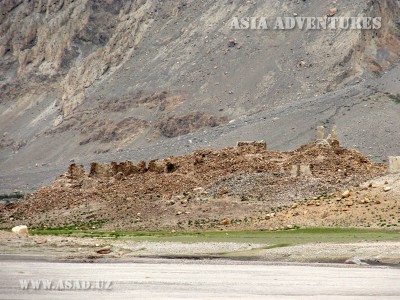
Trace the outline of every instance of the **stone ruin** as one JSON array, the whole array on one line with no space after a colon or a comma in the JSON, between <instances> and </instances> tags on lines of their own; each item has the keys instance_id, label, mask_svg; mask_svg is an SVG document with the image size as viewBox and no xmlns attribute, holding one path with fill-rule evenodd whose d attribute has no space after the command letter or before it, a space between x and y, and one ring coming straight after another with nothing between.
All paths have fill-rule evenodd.
<instances>
[{"instance_id":1,"label":"stone ruin","mask_svg":"<svg viewBox=\"0 0 400 300\"><path fill-rule=\"evenodd\" d=\"M137 165L129 161L124 161L119 163L113 162L111 164L93 163L91 164L88 176L94 178L107 178L111 177L120 178L134 174L139 174L149 172L160 173L169 173L174 172L178 167L167 159L158 159L154 160L151 160L147 166L145 161L141 161ZM339 146L337 131L337 127L333 126L331 133L326 136L324 126L318 126L316 134L317 144L330 146L334 147ZM264 141L239 141L235 147L242 152L252 154L267 151L267 143ZM308 178L313 177L312 170L312 166L309 164L298 164L290 166L289 173L290 177L299 177ZM66 177L72 179L78 179L86 176L84 166L73 163L69 167ZM391 156L389 159L389 173L400 173L400 156Z\"/></svg>"},{"instance_id":2,"label":"stone ruin","mask_svg":"<svg viewBox=\"0 0 400 300\"><path fill-rule=\"evenodd\" d=\"M321 126L319 126L318 125L316 134L317 142L321 144L328 144L332 146L339 146L339 142L337 133L337 129L336 125L331 128L332 129L331 133L325 138L325 127ZM389 163L388 172L391 173L400 173L400 156L390 156L388 157ZM292 169L291 174L295 173Z\"/></svg>"},{"instance_id":3,"label":"stone ruin","mask_svg":"<svg viewBox=\"0 0 400 300\"><path fill-rule=\"evenodd\" d=\"M316 137L317 141L322 140L326 139L325 138L325 127L321 126L318 126L317 129Z\"/></svg>"},{"instance_id":4,"label":"stone ruin","mask_svg":"<svg viewBox=\"0 0 400 300\"><path fill-rule=\"evenodd\" d=\"M176 165L164 159L159 160L151 160L147 166L145 161L142 161L137 164L133 164L132 162L128 161L124 161L120 163L112 162L110 164L106 164L94 162L90 164L90 171L88 176L94 178L108 178L113 177L120 178L134 174L139 174L147 172L164 173L170 173L175 171L177 167ZM70 179L77 179L82 178L86 176L84 166L82 165L78 165L74 163L70 165L66 174L66 177Z\"/></svg>"},{"instance_id":5,"label":"stone ruin","mask_svg":"<svg viewBox=\"0 0 400 300\"><path fill-rule=\"evenodd\" d=\"M95 162L91 163L88 176L92 178L109 178L113 177L119 179L134 174L139 174L149 172L160 173L172 173L177 169L177 165L171 162L167 159L150 160L147 166L145 161L142 161L137 164L132 163L131 161L124 161L119 163L113 162L110 164L99 163ZM251 153L255 153L265 151L267 150L267 145L265 141L241 141L237 143L237 149L244 152ZM73 163L69 166L68 171L65 176L70 179L80 179L86 176L84 166Z\"/></svg>"},{"instance_id":6,"label":"stone ruin","mask_svg":"<svg viewBox=\"0 0 400 300\"><path fill-rule=\"evenodd\" d=\"M389 173L400 173L400 156L389 156L389 170L388 168Z\"/></svg>"},{"instance_id":7,"label":"stone ruin","mask_svg":"<svg viewBox=\"0 0 400 300\"><path fill-rule=\"evenodd\" d=\"M135 173L143 173L147 171L146 165L146 161L141 161L136 165L134 164L130 161L125 161L118 164L119 163L113 162L111 163L112 171L113 174L119 174L119 173L125 176L128 176Z\"/></svg>"},{"instance_id":8,"label":"stone ruin","mask_svg":"<svg viewBox=\"0 0 400 300\"><path fill-rule=\"evenodd\" d=\"M308 164L300 164L299 169L301 178L302 177L312 177L313 175L311 170L311 166Z\"/></svg>"},{"instance_id":9,"label":"stone ruin","mask_svg":"<svg viewBox=\"0 0 400 300\"><path fill-rule=\"evenodd\" d=\"M111 177L114 175L115 175L113 171L112 165L97 163L91 163L89 177Z\"/></svg>"},{"instance_id":10,"label":"stone ruin","mask_svg":"<svg viewBox=\"0 0 400 300\"><path fill-rule=\"evenodd\" d=\"M290 176L294 178L297 177L302 177L306 178L309 177L313 177L312 171L311 170L311 166L308 164L301 164L299 165L292 165L292 167L290 171Z\"/></svg>"},{"instance_id":11,"label":"stone ruin","mask_svg":"<svg viewBox=\"0 0 400 300\"><path fill-rule=\"evenodd\" d=\"M236 147L244 152L259 152L266 151L267 149L267 143L264 141L238 141Z\"/></svg>"},{"instance_id":12,"label":"stone ruin","mask_svg":"<svg viewBox=\"0 0 400 300\"><path fill-rule=\"evenodd\" d=\"M67 177L71 179L76 179L84 177L85 173L84 166L82 165L78 165L74 163L69 166L67 174Z\"/></svg>"},{"instance_id":13,"label":"stone ruin","mask_svg":"<svg viewBox=\"0 0 400 300\"><path fill-rule=\"evenodd\" d=\"M339 147L340 145L338 138L337 131L337 127L335 124L332 128L331 133L326 136L325 130L325 126L318 126L316 132L316 136L317 144L321 145L325 145L335 147ZM311 166L308 164L301 164L297 165L293 165L290 171L290 176L294 178L295 177L305 177L303 178L311 177L313 176Z\"/></svg>"},{"instance_id":14,"label":"stone ruin","mask_svg":"<svg viewBox=\"0 0 400 300\"><path fill-rule=\"evenodd\" d=\"M339 147L339 144L336 125L335 124L332 128L331 133L326 136L325 130L325 126L318 126L316 132L316 136L317 144L320 145L325 145L335 147ZM300 177L307 178L313 177L311 165L307 164L299 164L297 165L292 165L292 166L289 172L290 172L290 176L294 178L296 177Z\"/></svg>"},{"instance_id":15,"label":"stone ruin","mask_svg":"<svg viewBox=\"0 0 400 300\"><path fill-rule=\"evenodd\" d=\"M337 126L335 124L332 128L331 133L326 136L325 131L325 127L323 126L317 126L316 139L318 143L318 144L325 145L330 145L334 147L339 147L340 145L338 138L337 130Z\"/></svg>"},{"instance_id":16,"label":"stone ruin","mask_svg":"<svg viewBox=\"0 0 400 300\"><path fill-rule=\"evenodd\" d=\"M267 143L264 141L238 141L236 147L244 152L249 153L255 153L262 152L267 150ZM313 177L313 175L311 170L311 166L308 164L300 164L298 165L293 165L290 171L290 176L294 178L295 177L301 177L306 178Z\"/></svg>"},{"instance_id":17,"label":"stone ruin","mask_svg":"<svg viewBox=\"0 0 400 300\"><path fill-rule=\"evenodd\" d=\"M161 173L171 173L175 171L176 167L174 164L168 161L164 160L153 160L149 162L148 171L152 172Z\"/></svg>"}]
</instances>

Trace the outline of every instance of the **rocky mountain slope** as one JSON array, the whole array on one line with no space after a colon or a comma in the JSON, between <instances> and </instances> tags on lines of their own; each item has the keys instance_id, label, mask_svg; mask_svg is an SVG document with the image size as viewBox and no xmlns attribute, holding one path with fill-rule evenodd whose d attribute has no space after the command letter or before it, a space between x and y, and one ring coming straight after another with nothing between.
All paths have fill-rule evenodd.
<instances>
[{"instance_id":1,"label":"rocky mountain slope","mask_svg":"<svg viewBox=\"0 0 400 300\"><path fill-rule=\"evenodd\" d=\"M399 106L394 101L399 93L397 60L400 54L399 29L399 0L369 1L355 0L321 1L209 1L183 0L179 1L47 0L36 1L4 0L0 5L0 193L16 189L30 191L53 179L72 159L80 163L128 159L135 161L186 153L198 148L232 146L237 139L266 139L271 147L282 150L291 150L310 141L316 126L338 123L343 144L362 150L376 160L383 160L389 154L398 151ZM337 8L336 16L361 16L382 17L382 29L369 31L347 30L308 31L302 30L266 31L230 30L230 23L234 16L265 16L271 19L281 16L326 16L331 8Z\"/></svg>"}]
</instances>

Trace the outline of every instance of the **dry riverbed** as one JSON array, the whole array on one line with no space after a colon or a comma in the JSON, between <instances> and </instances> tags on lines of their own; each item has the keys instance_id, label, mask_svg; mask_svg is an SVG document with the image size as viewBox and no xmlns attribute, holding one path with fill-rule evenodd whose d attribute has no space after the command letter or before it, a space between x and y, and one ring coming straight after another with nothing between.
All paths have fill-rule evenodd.
<instances>
[{"instance_id":1,"label":"dry riverbed","mask_svg":"<svg viewBox=\"0 0 400 300\"><path fill-rule=\"evenodd\" d=\"M154 258L179 258L210 259L217 258L241 260L255 260L275 262L330 263L352 263L362 265L374 265L378 264L400 266L400 241L395 237L400 234L395 232L390 233L388 240L373 240L374 236L368 236L370 240L358 241L351 239L333 237L337 242L325 240L310 242L310 238L303 232L297 234L287 233L282 233L283 238L278 240L277 236L270 237L280 241L272 244L271 239L264 242L258 242L262 239L249 236L249 242L240 242L233 238L231 243L226 239L211 237L209 243L203 240L208 237L197 238L174 236L163 238L154 239L142 237L138 238L128 236L119 238L101 237L84 237L57 235L33 235L26 237L21 237L6 231L0 231L0 259L18 259L31 258L41 260L82 261L127 261L139 258L149 257ZM304 243L291 243L294 238L304 239ZM288 244L282 243L289 240Z\"/></svg>"}]
</instances>

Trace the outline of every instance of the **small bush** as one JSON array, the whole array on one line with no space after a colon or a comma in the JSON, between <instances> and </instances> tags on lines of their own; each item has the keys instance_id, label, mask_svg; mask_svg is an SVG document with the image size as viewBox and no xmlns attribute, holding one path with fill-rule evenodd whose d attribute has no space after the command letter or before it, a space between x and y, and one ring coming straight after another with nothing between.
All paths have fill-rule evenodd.
<instances>
[{"instance_id":1,"label":"small bush","mask_svg":"<svg viewBox=\"0 0 400 300\"><path fill-rule=\"evenodd\" d=\"M24 197L25 196L23 192L19 191L9 194L0 194L0 200L7 199L19 199Z\"/></svg>"},{"instance_id":2,"label":"small bush","mask_svg":"<svg viewBox=\"0 0 400 300\"><path fill-rule=\"evenodd\" d=\"M400 94L395 95L391 94L387 96L395 102L395 103L400 104Z\"/></svg>"}]
</instances>

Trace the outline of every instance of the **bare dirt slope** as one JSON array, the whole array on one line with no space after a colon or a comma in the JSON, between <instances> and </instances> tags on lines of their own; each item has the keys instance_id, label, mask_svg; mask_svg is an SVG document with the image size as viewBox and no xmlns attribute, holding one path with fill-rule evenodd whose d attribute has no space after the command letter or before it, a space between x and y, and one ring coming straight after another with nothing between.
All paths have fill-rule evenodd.
<instances>
[{"instance_id":1,"label":"bare dirt slope","mask_svg":"<svg viewBox=\"0 0 400 300\"><path fill-rule=\"evenodd\" d=\"M233 140L265 138L274 149L291 150L311 141L313 128L317 125L337 123L341 126L341 138L346 146L356 147L380 162L398 149L397 134L399 106L390 96L397 95L398 68L396 64L400 52L398 28L399 1L356 1L342 0L335 3L316 1L176 1L85 1L38 1L6 0L0 3L0 190L7 192L17 189L28 191L50 182L72 159L84 163L125 159L138 160L188 153L201 147L217 147L232 146ZM233 31L228 27L233 16L265 16L272 19L278 16L323 16L333 7L338 8L337 16L383 16L383 27L378 31ZM237 40L233 48L230 40Z\"/></svg>"}]
</instances>

